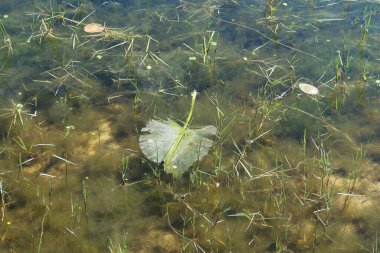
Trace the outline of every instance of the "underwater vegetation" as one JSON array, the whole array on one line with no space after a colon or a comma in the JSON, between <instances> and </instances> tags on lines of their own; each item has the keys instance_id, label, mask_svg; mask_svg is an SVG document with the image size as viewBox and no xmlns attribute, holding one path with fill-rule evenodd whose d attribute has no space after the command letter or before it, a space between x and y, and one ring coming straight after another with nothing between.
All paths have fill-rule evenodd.
<instances>
[{"instance_id":1,"label":"underwater vegetation","mask_svg":"<svg viewBox=\"0 0 380 253\"><path fill-rule=\"evenodd\" d=\"M216 135L217 129L213 126L207 126L200 129L193 130L189 129L189 124L191 121L195 103L197 92L194 90L191 95L192 99L190 110L185 123L182 127L170 119L169 120L160 122L156 120L150 120L145 128L140 131L143 133L145 132L149 134L141 135L139 141L141 149L144 155L154 162L159 163L163 162L165 172L170 173L178 177L182 175L195 161L199 161L206 156L213 143L209 138Z\"/></svg>"},{"instance_id":2,"label":"underwater vegetation","mask_svg":"<svg viewBox=\"0 0 380 253\"><path fill-rule=\"evenodd\" d=\"M380 64L379 1L198 0L194 1L172 0L108 0L35 1L2 0L0 8L0 252L343 252L379 252L380 204Z\"/></svg>"}]
</instances>

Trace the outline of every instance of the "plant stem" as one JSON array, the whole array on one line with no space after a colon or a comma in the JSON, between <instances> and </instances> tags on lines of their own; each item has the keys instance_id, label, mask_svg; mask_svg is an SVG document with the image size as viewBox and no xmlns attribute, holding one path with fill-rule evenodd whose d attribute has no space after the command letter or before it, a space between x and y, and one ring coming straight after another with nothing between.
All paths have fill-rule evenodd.
<instances>
[{"instance_id":1,"label":"plant stem","mask_svg":"<svg viewBox=\"0 0 380 253\"><path fill-rule=\"evenodd\" d=\"M164 160L166 166L172 166L172 161L175 155L180 143L188 128L190 121L191 123L193 111L195 103L197 92L194 90L191 94L192 98L190 110L187 118L185 123L181 129L179 134L173 146L168 154L167 160L166 158L165 161Z\"/></svg>"}]
</instances>

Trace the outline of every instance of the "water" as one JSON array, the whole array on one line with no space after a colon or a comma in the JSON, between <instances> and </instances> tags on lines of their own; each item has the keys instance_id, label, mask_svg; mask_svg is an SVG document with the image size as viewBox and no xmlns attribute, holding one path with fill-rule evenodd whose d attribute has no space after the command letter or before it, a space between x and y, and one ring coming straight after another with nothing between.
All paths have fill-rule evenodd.
<instances>
[{"instance_id":1,"label":"water","mask_svg":"<svg viewBox=\"0 0 380 253\"><path fill-rule=\"evenodd\" d=\"M32 1L2 0L0 4L0 63L0 124L1 138L0 161L1 223L0 228L1 252L374 252L378 252L380 187L378 174L380 157L379 123L380 37L379 3L375 1L222 1L78 1ZM157 165L144 157L139 147L140 130L153 118L170 118L180 122L186 121L193 89L198 91L191 128L213 125L218 128L218 135L209 154L178 179L164 173L162 164ZM83 26L92 22L104 24L107 30L100 34L85 34ZM299 83L309 83L319 88L320 96L307 95L297 88Z\"/></svg>"}]
</instances>

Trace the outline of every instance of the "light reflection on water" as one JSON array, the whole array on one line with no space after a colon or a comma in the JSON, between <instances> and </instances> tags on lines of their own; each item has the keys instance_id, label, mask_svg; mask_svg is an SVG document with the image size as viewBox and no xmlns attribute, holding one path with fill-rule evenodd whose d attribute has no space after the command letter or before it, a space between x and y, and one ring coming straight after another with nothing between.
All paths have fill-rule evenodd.
<instances>
[{"instance_id":1,"label":"light reflection on water","mask_svg":"<svg viewBox=\"0 0 380 253\"><path fill-rule=\"evenodd\" d=\"M278 252L375 252L378 238L379 178L376 173L380 159L379 124L379 32L378 3L365 1L348 2L328 1L221 1L39 1L4 1L0 3L1 32L0 115L1 147L0 151L1 203L1 249L5 252L200 252ZM153 117L185 121L190 103L190 92L195 89L199 92L191 126L216 125L220 131L211 153L178 180L162 172L162 166L150 162L141 154L138 141L141 128ZM105 24L108 30L102 34L84 34L83 25L91 22ZM319 88L321 96L308 96L296 87L299 82L310 83Z\"/></svg>"}]
</instances>

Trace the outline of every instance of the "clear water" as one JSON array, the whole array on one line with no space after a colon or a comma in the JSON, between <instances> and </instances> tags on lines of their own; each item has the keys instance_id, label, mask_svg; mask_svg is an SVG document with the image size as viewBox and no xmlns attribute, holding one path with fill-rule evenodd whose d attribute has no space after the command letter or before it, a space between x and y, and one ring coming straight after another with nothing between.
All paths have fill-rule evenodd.
<instances>
[{"instance_id":1,"label":"clear water","mask_svg":"<svg viewBox=\"0 0 380 253\"><path fill-rule=\"evenodd\" d=\"M1 0L0 5L0 124L1 138L0 159L1 205L0 252L379 252L380 204L380 114L380 34L379 3L375 1L295 1L261 0L157 1ZM193 89L199 91L190 127L213 125L218 128L218 138L208 156L178 179L164 173L161 166L146 160L139 147L139 133L151 118L171 118L179 122L186 120ZM92 22L106 25L106 32L91 34L84 32L84 26ZM319 88L320 95L308 95L298 88L298 83L309 83Z\"/></svg>"}]
</instances>

